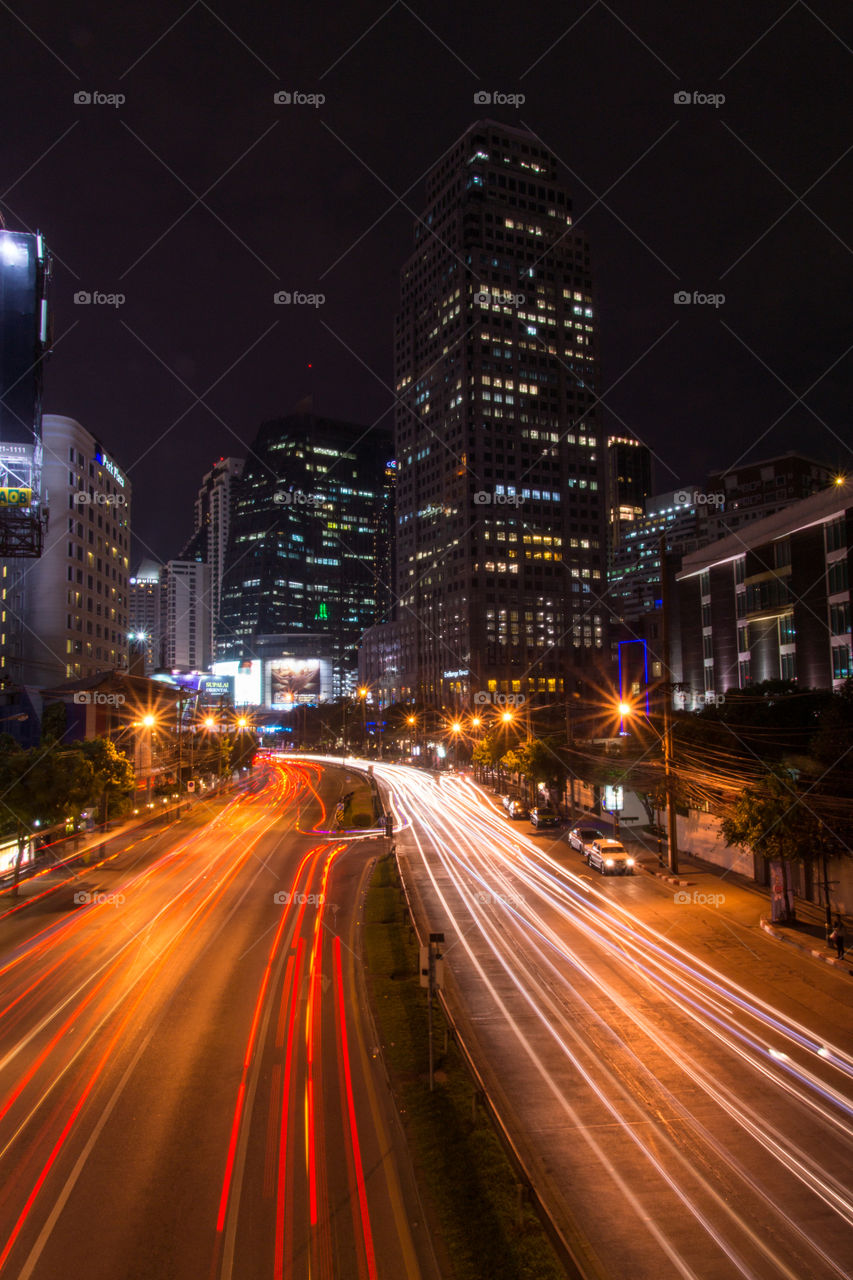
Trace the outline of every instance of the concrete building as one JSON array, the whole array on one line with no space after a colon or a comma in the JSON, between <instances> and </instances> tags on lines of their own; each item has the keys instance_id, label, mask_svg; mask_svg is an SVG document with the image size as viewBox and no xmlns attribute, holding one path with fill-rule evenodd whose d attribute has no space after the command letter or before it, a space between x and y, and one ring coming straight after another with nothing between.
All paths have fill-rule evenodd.
<instances>
[{"instance_id":1,"label":"concrete building","mask_svg":"<svg viewBox=\"0 0 853 1280\"><path fill-rule=\"evenodd\" d=\"M413 252L403 266L395 342L395 426L398 619L412 618L418 628L416 699L439 708L472 706L475 693L510 692L547 698L563 695L569 670L585 664L604 644L605 609L596 603L603 591L606 559L605 482L606 447L599 407L598 327L589 244L572 226L571 196L560 180L556 157L530 133L489 119L473 124L427 175L425 213L415 221Z\"/></svg>"},{"instance_id":2,"label":"concrete building","mask_svg":"<svg viewBox=\"0 0 853 1280\"><path fill-rule=\"evenodd\" d=\"M165 667L174 672L207 671L211 663L210 636L211 632L210 609L211 594L209 566L197 560L172 559L166 563L163 593L163 602L165 610L164 647Z\"/></svg>"},{"instance_id":3,"label":"concrete building","mask_svg":"<svg viewBox=\"0 0 853 1280\"><path fill-rule=\"evenodd\" d=\"M165 664L163 586L165 575L164 566L151 559L144 559L135 574L129 581L129 633L132 638L131 643L141 652L143 660L143 675L148 676Z\"/></svg>"},{"instance_id":4,"label":"concrete building","mask_svg":"<svg viewBox=\"0 0 853 1280\"><path fill-rule=\"evenodd\" d=\"M195 502L195 520L194 531L189 545L182 553L182 559L201 559L210 567L210 653L215 654L221 603L222 578L224 573L235 491L235 483L243 473L244 460L230 457L220 459L204 477Z\"/></svg>"},{"instance_id":5,"label":"concrete building","mask_svg":"<svg viewBox=\"0 0 853 1280\"><path fill-rule=\"evenodd\" d=\"M705 486L707 496L719 496L723 502L708 504L714 527L708 531L715 537L722 537L833 485L837 471L828 465L792 451L783 455L744 464L710 473Z\"/></svg>"},{"instance_id":6,"label":"concrete building","mask_svg":"<svg viewBox=\"0 0 853 1280\"><path fill-rule=\"evenodd\" d=\"M393 475L392 444L388 430L322 418L304 401L293 414L262 424L237 487L222 591L216 662L259 663L317 660L319 671L332 670L331 684L323 678L324 696L340 696L356 686L357 647L364 631L388 614L391 593L387 573ZM312 636L313 653L306 653L299 636Z\"/></svg>"},{"instance_id":7,"label":"concrete building","mask_svg":"<svg viewBox=\"0 0 853 1280\"><path fill-rule=\"evenodd\" d=\"M43 415L43 490L49 521L41 558L5 565L9 587L2 603L3 675L12 683L42 687L127 666L128 594L131 504L131 484L123 471L92 434L72 418Z\"/></svg>"},{"instance_id":8,"label":"concrete building","mask_svg":"<svg viewBox=\"0 0 853 1280\"><path fill-rule=\"evenodd\" d=\"M607 441L607 495L609 535L608 546L611 557L627 535L646 514L646 504L652 494L652 452L637 439L629 436L608 436Z\"/></svg>"},{"instance_id":9,"label":"concrete building","mask_svg":"<svg viewBox=\"0 0 853 1280\"><path fill-rule=\"evenodd\" d=\"M850 480L817 493L684 557L677 579L678 609L680 617L683 679L693 693L693 705L701 705L705 698L770 679L795 680L804 687L837 688L851 675L850 562L853 539L853 500Z\"/></svg>"}]
</instances>

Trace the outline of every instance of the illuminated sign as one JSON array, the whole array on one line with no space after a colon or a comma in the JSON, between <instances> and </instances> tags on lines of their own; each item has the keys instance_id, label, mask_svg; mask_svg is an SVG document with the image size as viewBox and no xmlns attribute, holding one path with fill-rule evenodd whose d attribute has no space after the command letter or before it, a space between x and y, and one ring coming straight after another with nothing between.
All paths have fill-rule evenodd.
<instances>
[{"instance_id":1,"label":"illuminated sign","mask_svg":"<svg viewBox=\"0 0 853 1280\"><path fill-rule=\"evenodd\" d=\"M298 701L319 698L321 691L321 678L320 661L316 659L277 659L269 662L270 680L270 705L275 708L287 707Z\"/></svg>"},{"instance_id":2,"label":"illuminated sign","mask_svg":"<svg viewBox=\"0 0 853 1280\"><path fill-rule=\"evenodd\" d=\"M0 506L14 506L25 507L30 505L32 500L32 490L28 488L16 487L0 487Z\"/></svg>"},{"instance_id":3,"label":"illuminated sign","mask_svg":"<svg viewBox=\"0 0 853 1280\"><path fill-rule=\"evenodd\" d=\"M200 678L199 689L203 703L224 699L233 702L234 696L234 677L230 675L223 676L207 676Z\"/></svg>"},{"instance_id":4,"label":"illuminated sign","mask_svg":"<svg viewBox=\"0 0 853 1280\"><path fill-rule=\"evenodd\" d=\"M96 453L96 460L123 488L125 484L125 478L115 463L110 460L103 450L99 449Z\"/></svg>"},{"instance_id":5,"label":"illuminated sign","mask_svg":"<svg viewBox=\"0 0 853 1280\"><path fill-rule=\"evenodd\" d=\"M623 806L623 788L619 786L606 785L604 789L604 794L603 807L605 811L614 812L620 812Z\"/></svg>"}]
</instances>

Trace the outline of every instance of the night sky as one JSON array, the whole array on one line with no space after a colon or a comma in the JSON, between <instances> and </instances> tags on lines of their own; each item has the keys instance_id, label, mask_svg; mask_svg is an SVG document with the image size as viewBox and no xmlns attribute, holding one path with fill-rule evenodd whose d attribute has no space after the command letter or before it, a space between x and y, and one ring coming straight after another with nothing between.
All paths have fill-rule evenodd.
<instances>
[{"instance_id":1,"label":"night sky","mask_svg":"<svg viewBox=\"0 0 853 1280\"><path fill-rule=\"evenodd\" d=\"M853 8L841 0L698 3L542 3L532 7L465 3L266 6L256 3L47 4L0 6L4 139L0 204L10 230L42 230L54 254L54 351L46 371L45 411L75 416L131 474L135 558L175 556L192 528L192 501L203 474L221 454L242 455L262 420L285 413L310 390L322 414L391 426L393 318L399 295L399 269L412 244L413 214L423 207L423 175L473 120L487 116L529 128L561 159L577 219L591 237L601 321L604 397L610 429L629 428L655 450L658 490L700 480L708 470L797 448L841 467L850 467L850 390L853 383L853 115ZM275 305L278 290L326 295L320 307ZM525 95L523 105L475 106L476 91ZM123 306L74 304L80 290L126 296ZM722 305L675 305L677 290L726 296ZM278 91L326 95L323 105L274 103ZM125 95L124 104L74 103L79 94ZM724 103L692 102L693 94L725 95Z\"/></svg>"}]
</instances>

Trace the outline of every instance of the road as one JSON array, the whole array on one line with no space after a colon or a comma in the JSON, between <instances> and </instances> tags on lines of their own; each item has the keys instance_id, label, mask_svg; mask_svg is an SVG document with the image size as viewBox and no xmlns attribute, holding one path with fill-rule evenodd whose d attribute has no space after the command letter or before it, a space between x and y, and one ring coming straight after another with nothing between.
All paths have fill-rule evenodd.
<instances>
[{"instance_id":1,"label":"road","mask_svg":"<svg viewBox=\"0 0 853 1280\"><path fill-rule=\"evenodd\" d=\"M427 928L444 932L448 1000L540 1192L575 1250L585 1276L704 1280L826 1280L853 1275L853 1026L850 979L783 948L757 928L758 906L731 908L724 921L706 895L674 890L649 876L601 878L563 841L504 818L495 801L468 781L377 763L376 774L396 814L398 859Z\"/></svg>"},{"instance_id":2,"label":"road","mask_svg":"<svg viewBox=\"0 0 853 1280\"><path fill-rule=\"evenodd\" d=\"M348 774L309 765L269 764L249 793L195 810L175 825L140 831L111 860L68 877L22 909L0 896L0 1276L25 1280L252 1280L256 1277L335 1280L432 1277L423 1226L401 1137L375 1047L357 954L360 907L372 859L383 846L376 838L341 838L327 828Z\"/></svg>"}]
</instances>

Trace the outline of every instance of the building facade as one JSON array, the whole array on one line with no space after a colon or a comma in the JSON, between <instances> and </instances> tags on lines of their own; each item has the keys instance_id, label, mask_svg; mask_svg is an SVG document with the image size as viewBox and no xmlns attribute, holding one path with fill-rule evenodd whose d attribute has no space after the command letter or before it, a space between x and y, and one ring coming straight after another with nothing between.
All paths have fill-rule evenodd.
<instances>
[{"instance_id":1,"label":"building facade","mask_svg":"<svg viewBox=\"0 0 853 1280\"><path fill-rule=\"evenodd\" d=\"M221 589L226 557L235 489L235 483L243 473L244 459L220 458L204 477L195 502L195 524L189 552L186 548L181 558L201 558L210 567L210 652L215 655L218 624L221 605Z\"/></svg>"},{"instance_id":2,"label":"building facade","mask_svg":"<svg viewBox=\"0 0 853 1280\"><path fill-rule=\"evenodd\" d=\"M150 559L142 561L136 573L129 581L129 632L132 642L142 654L144 675L148 676L165 664L163 588L165 577L164 566Z\"/></svg>"},{"instance_id":3,"label":"building facade","mask_svg":"<svg viewBox=\"0 0 853 1280\"><path fill-rule=\"evenodd\" d=\"M332 671L327 697L350 692L357 678L357 645L364 631L388 614L392 590L387 579L394 466L390 433L380 428L340 422L317 416L306 402L295 413L262 425L236 489L222 592L216 655L218 662L271 661L279 636L280 660L308 661L298 637L309 635L318 651L312 657Z\"/></svg>"},{"instance_id":4,"label":"building facade","mask_svg":"<svg viewBox=\"0 0 853 1280\"><path fill-rule=\"evenodd\" d=\"M680 616L683 680L692 693L694 705L700 705L707 697L772 679L792 680L807 688L837 688L851 675L850 590L850 552L853 535L853 501L849 480L819 492L685 557L677 578L678 610Z\"/></svg>"},{"instance_id":5,"label":"building facade","mask_svg":"<svg viewBox=\"0 0 853 1280\"><path fill-rule=\"evenodd\" d=\"M49 519L41 557L14 565L15 584L11 597L4 601L4 673L14 682L38 687L127 667L128 595L131 505L131 483L123 471L92 434L73 419L56 415L43 415L43 493Z\"/></svg>"},{"instance_id":6,"label":"building facade","mask_svg":"<svg viewBox=\"0 0 853 1280\"><path fill-rule=\"evenodd\" d=\"M559 179L556 158L526 131L485 119L470 127L427 177L427 207L415 225L413 252L403 268L395 339L397 496L396 515L398 617L417 626L417 700L439 706L469 706L478 692L560 695L568 672L603 645L605 617L601 604L605 561L605 444L595 395L600 391L597 322L589 245L572 227L571 196Z\"/></svg>"},{"instance_id":7,"label":"building facade","mask_svg":"<svg viewBox=\"0 0 853 1280\"><path fill-rule=\"evenodd\" d=\"M174 672L207 671L212 660L210 645L211 623L210 619L211 603L210 567L199 560L173 559L166 563L163 590L163 606L165 610L164 640L163 647L166 667Z\"/></svg>"}]
</instances>

